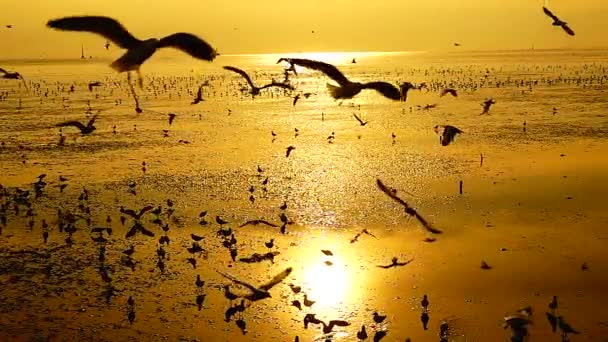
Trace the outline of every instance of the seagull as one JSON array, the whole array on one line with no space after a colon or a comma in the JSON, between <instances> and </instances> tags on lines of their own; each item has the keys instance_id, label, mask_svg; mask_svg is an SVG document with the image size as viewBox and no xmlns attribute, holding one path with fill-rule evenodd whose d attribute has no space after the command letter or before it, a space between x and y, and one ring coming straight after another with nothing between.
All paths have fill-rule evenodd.
<instances>
[{"instance_id":1,"label":"seagull","mask_svg":"<svg viewBox=\"0 0 608 342\"><path fill-rule=\"evenodd\" d=\"M278 227L278 225L271 223L265 220L259 220L255 219L257 220L250 220L246 222L239 226L239 228L243 227L247 225L257 225L262 224L267 225L273 227Z\"/></svg>"},{"instance_id":2,"label":"seagull","mask_svg":"<svg viewBox=\"0 0 608 342\"><path fill-rule=\"evenodd\" d=\"M168 114L169 118L169 125L171 125L177 115L178 114L170 113Z\"/></svg>"},{"instance_id":3,"label":"seagull","mask_svg":"<svg viewBox=\"0 0 608 342\"><path fill-rule=\"evenodd\" d=\"M405 207L405 212L409 215L415 217L423 226L426 230L433 234L440 234L442 231L431 226L431 224L426 221L420 214L418 214L416 210L411 207L388 188L377 178L377 184L380 189L391 198Z\"/></svg>"},{"instance_id":4,"label":"seagull","mask_svg":"<svg viewBox=\"0 0 608 342\"><path fill-rule=\"evenodd\" d=\"M160 39L154 38L144 40L140 40L134 37L123 25L113 18L101 16L75 16L49 20L47 23L47 27L60 30L69 31L84 31L98 34L122 48L127 49L126 53L109 65L118 72L124 72L137 71L139 78L139 86L143 87L142 80L139 70L140 66L160 48L171 47L179 49L189 54L195 58L208 61L213 61L218 54L217 51L206 42L198 37L189 33L175 33Z\"/></svg>"},{"instance_id":5,"label":"seagull","mask_svg":"<svg viewBox=\"0 0 608 342\"><path fill-rule=\"evenodd\" d=\"M434 127L434 131L439 134L440 138L440 143L442 146L446 146L453 142L456 135L464 132L454 126L448 125L437 125L435 126Z\"/></svg>"},{"instance_id":6,"label":"seagull","mask_svg":"<svg viewBox=\"0 0 608 342\"><path fill-rule=\"evenodd\" d=\"M289 157L290 153L291 155L292 150L296 149L295 148L295 147L290 145L290 147L289 145L286 149L286 157Z\"/></svg>"},{"instance_id":7,"label":"seagull","mask_svg":"<svg viewBox=\"0 0 608 342\"><path fill-rule=\"evenodd\" d=\"M86 126L80 122L76 121L67 121L56 125L56 127L60 127L73 126L79 129L82 135L86 135L91 133L97 129L94 125L95 120L97 116L98 115L94 115L88 122Z\"/></svg>"},{"instance_id":8,"label":"seagull","mask_svg":"<svg viewBox=\"0 0 608 342\"><path fill-rule=\"evenodd\" d=\"M568 334L581 334L573 328L567 323L565 321L562 316L558 316L557 319L557 323L559 328L562 332L563 336L563 339L566 340Z\"/></svg>"},{"instance_id":9,"label":"seagull","mask_svg":"<svg viewBox=\"0 0 608 342\"><path fill-rule=\"evenodd\" d=\"M386 269L394 267L403 266L407 265L408 264L414 260L413 258L407 261L403 262L398 262L398 261L397 257L393 257L392 260L391 264L385 265L377 265L377 267Z\"/></svg>"},{"instance_id":10,"label":"seagull","mask_svg":"<svg viewBox=\"0 0 608 342\"><path fill-rule=\"evenodd\" d=\"M364 89L373 89L377 91L387 98L398 101L402 99L402 92L390 83L377 81L375 82L362 83L349 81L335 66L327 63L307 59L293 58L280 58L277 63L284 61L288 62L291 66L298 65L307 68L320 71L324 73L333 80L337 82L340 86L336 86L328 83L327 86L333 99L350 99L357 95Z\"/></svg>"},{"instance_id":11,"label":"seagull","mask_svg":"<svg viewBox=\"0 0 608 342\"><path fill-rule=\"evenodd\" d=\"M302 95L303 96L307 99L311 96L316 94L308 92L304 93L295 95L294 98L292 105L295 106L298 101Z\"/></svg>"},{"instance_id":12,"label":"seagull","mask_svg":"<svg viewBox=\"0 0 608 342\"><path fill-rule=\"evenodd\" d=\"M374 312L373 314L373 318L374 322L378 323L382 323L386 318L388 316L384 315L380 315L378 312Z\"/></svg>"},{"instance_id":13,"label":"seagull","mask_svg":"<svg viewBox=\"0 0 608 342\"><path fill-rule=\"evenodd\" d=\"M372 237L377 238L374 234L370 233L367 229L363 229L363 230L357 233L350 241L350 243L354 243L358 241L359 237L363 234L366 234L372 236Z\"/></svg>"},{"instance_id":14,"label":"seagull","mask_svg":"<svg viewBox=\"0 0 608 342\"><path fill-rule=\"evenodd\" d=\"M217 271L221 275L228 279L249 289L251 292L250 294L244 297L245 298L251 301L255 301L272 297L268 291L277 284L284 280L293 271L293 267L288 267L274 277L268 282L259 287L255 287L245 282L239 280L235 278L230 275Z\"/></svg>"},{"instance_id":15,"label":"seagull","mask_svg":"<svg viewBox=\"0 0 608 342\"><path fill-rule=\"evenodd\" d=\"M491 98L489 98L482 102L481 105L483 108L483 110L481 114L479 115L487 114L489 111L491 106L497 102L493 99Z\"/></svg>"},{"instance_id":16,"label":"seagull","mask_svg":"<svg viewBox=\"0 0 608 342\"><path fill-rule=\"evenodd\" d=\"M26 84L24 79L20 73L16 72L9 72L4 69L0 68L0 73L2 73L2 75L0 78L9 79L19 79L23 81L24 85L26 88L27 90L27 84Z\"/></svg>"},{"instance_id":17,"label":"seagull","mask_svg":"<svg viewBox=\"0 0 608 342\"><path fill-rule=\"evenodd\" d=\"M568 34L572 36L576 35L575 34L573 30L567 25L567 23L561 20L555 15L546 7L543 6L543 12L553 20L552 26L559 26Z\"/></svg>"},{"instance_id":18,"label":"seagull","mask_svg":"<svg viewBox=\"0 0 608 342\"><path fill-rule=\"evenodd\" d=\"M292 90L296 90L291 85L274 81L274 80L270 83L260 87L255 86L252 81L248 74L244 71L238 68L230 66L224 66L223 68L230 71L237 73L243 77L247 81L251 88L250 94L254 97L260 94L261 90L271 87L279 87L285 89Z\"/></svg>"},{"instance_id":19,"label":"seagull","mask_svg":"<svg viewBox=\"0 0 608 342\"><path fill-rule=\"evenodd\" d=\"M452 88L445 88L447 89L443 89L440 95L440 97L442 97L448 94L453 95L451 96L457 97L457 90Z\"/></svg>"},{"instance_id":20,"label":"seagull","mask_svg":"<svg viewBox=\"0 0 608 342\"><path fill-rule=\"evenodd\" d=\"M202 97L202 89L203 87L208 85L208 82L205 82L199 86L196 97L193 100L192 105L197 104L203 101L205 100Z\"/></svg>"},{"instance_id":21,"label":"seagull","mask_svg":"<svg viewBox=\"0 0 608 342\"><path fill-rule=\"evenodd\" d=\"M366 330L364 325L362 325L361 330L357 332L357 337L359 340L363 340L367 339L368 335L367 336Z\"/></svg>"},{"instance_id":22,"label":"seagull","mask_svg":"<svg viewBox=\"0 0 608 342\"><path fill-rule=\"evenodd\" d=\"M88 88L91 93L93 89L93 87L97 87L102 85L102 83L98 81L93 81L95 82L91 82L88 84Z\"/></svg>"},{"instance_id":23,"label":"seagull","mask_svg":"<svg viewBox=\"0 0 608 342\"><path fill-rule=\"evenodd\" d=\"M360 119L354 112L353 114L354 118L359 122L361 126L365 126L368 122L369 121L365 121L365 122Z\"/></svg>"}]
</instances>

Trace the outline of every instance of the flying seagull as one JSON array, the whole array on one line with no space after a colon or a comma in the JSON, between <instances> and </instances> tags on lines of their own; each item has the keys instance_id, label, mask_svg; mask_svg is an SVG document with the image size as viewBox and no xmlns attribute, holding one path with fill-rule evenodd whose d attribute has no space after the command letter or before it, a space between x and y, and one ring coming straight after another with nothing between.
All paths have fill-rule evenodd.
<instances>
[{"instance_id":1,"label":"flying seagull","mask_svg":"<svg viewBox=\"0 0 608 342\"><path fill-rule=\"evenodd\" d=\"M255 301L272 297L268 291L277 284L284 280L293 271L292 267L288 267L283 271L278 274L269 281L258 288L237 279L230 275L217 271L221 275L230 280L249 289L251 292L250 294L244 297L245 298L251 301Z\"/></svg>"},{"instance_id":2,"label":"flying seagull","mask_svg":"<svg viewBox=\"0 0 608 342\"><path fill-rule=\"evenodd\" d=\"M479 115L487 114L489 111L491 106L497 102L493 99L491 98L489 98L482 102L481 105L483 108L483 110L481 114Z\"/></svg>"},{"instance_id":3,"label":"flying seagull","mask_svg":"<svg viewBox=\"0 0 608 342\"><path fill-rule=\"evenodd\" d=\"M418 214L416 210L411 207L404 201L400 198L392 191L388 188L377 178L377 184L380 189L386 194L394 200L404 206L405 212L409 215L414 217L422 224L425 229L431 233L436 234L440 234L442 231L431 226L431 224L426 221L420 214Z\"/></svg>"},{"instance_id":4,"label":"flying seagull","mask_svg":"<svg viewBox=\"0 0 608 342\"><path fill-rule=\"evenodd\" d=\"M250 92L253 98L254 97L259 94L261 90L271 87L278 87L290 90L294 90L293 86L289 85L289 84L277 82L273 80L272 82L261 87L257 87L252 81L248 74L244 71L238 68L230 66L224 66L223 68L230 71L237 73L243 77L247 81L251 88Z\"/></svg>"},{"instance_id":5,"label":"flying seagull","mask_svg":"<svg viewBox=\"0 0 608 342\"><path fill-rule=\"evenodd\" d=\"M456 89L450 88L445 88L447 89L443 89L440 95L440 97L442 97L448 94L453 95L451 96L458 97Z\"/></svg>"},{"instance_id":6,"label":"flying seagull","mask_svg":"<svg viewBox=\"0 0 608 342\"><path fill-rule=\"evenodd\" d=\"M559 26L568 34L572 36L576 35L575 34L573 30L567 25L567 23L561 20L548 9L547 7L543 7L543 12L553 20L552 26Z\"/></svg>"},{"instance_id":7,"label":"flying seagull","mask_svg":"<svg viewBox=\"0 0 608 342\"><path fill-rule=\"evenodd\" d=\"M88 88L91 93L93 89L95 87L101 86L102 84L102 83L98 81L93 81L95 82L91 82L88 84Z\"/></svg>"},{"instance_id":8,"label":"flying seagull","mask_svg":"<svg viewBox=\"0 0 608 342\"><path fill-rule=\"evenodd\" d=\"M354 113L353 114L354 118L359 122L361 126L365 126L368 122L369 121L365 121L365 122Z\"/></svg>"},{"instance_id":9,"label":"flying seagull","mask_svg":"<svg viewBox=\"0 0 608 342\"><path fill-rule=\"evenodd\" d=\"M88 122L86 126L80 122L76 121L67 121L56 125L56 127L60 127L73 126L79 129L82 135L86 135L91 133L97 129L94 125L95 120L97 116L98 115L94 115Z\"/></svg>"},{"instance_id":10,"label":"flying seagull","mask_svg":"<svg viewBox=\"0 0 608 342\"><path fill-rule=\"evenodd\" d=\"M24 79L20 73L16 72L9 72L4 69L0 68L0 72L2 75L0 78L9 79L18 79L22 80L26 89L27 89L27 84L26 84Z\"/></svg>"},{"instance_id":11,"label":"flying seagull","mask_svg":"<svg viewBox=\"0 0 608 342\"><path fill-rule=\"evenodd\" d=\"M320 71L324 73L333 80L339 84L339 87L328 83L327 86L333 99L350 99L357 95L364 89L373 89L377 91L387 98L398 101L402 99L402 91L390 83L378 81L374 82L362 83L349 81L335 66L327 63L307 59L293 58L280 58L277 63L285 61L292 66L297 65L307 68Z\"/></svg>"},{"instance_id":12,"label":"flying seagull","mask_svg":"<svg viewBox=\"0 0 608 342\"><path fill-rule=\"evenodd\" d=\"M438 134L440 138L440 142L442 146L446 146L450 144L454 139L456 135L464 132L454 126L448 125L437 125L435 126L434 127L434 131Z\"/></svg>"},{"instance_id":13,"label":"flying seagull","mask_svg":"<svg viewBox=\"0 0 608 342\"><path fill-rule=\"evenodd\" d=\"M216 50L203 40L189 33L175 33L160 39L154 38L144 40L140 40L136 38L121 24L116 20L112 18L101 16L75 16L51 20L47 22L47 27L61 30L72 31L84 31L98 34L122 48L127 49L126 53L109 65L118 72L124 72L137 71L139 78L139 86L143 87L141 75L139 71L140 66L160 48L171 47L179 49L198 59L209 61L213 61L218 54Z\"/></svg>"}]
</instances>

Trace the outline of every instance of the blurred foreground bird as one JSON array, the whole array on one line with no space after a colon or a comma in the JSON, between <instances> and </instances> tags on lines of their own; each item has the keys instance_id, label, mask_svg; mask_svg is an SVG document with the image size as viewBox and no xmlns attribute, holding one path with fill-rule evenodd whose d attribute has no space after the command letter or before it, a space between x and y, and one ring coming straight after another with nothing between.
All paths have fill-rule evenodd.
<instances>
[{"instance_id":1,"label":"blurred foreground bird","mask_svg":"<svg viewBox=\"0 0 608 342\"><path fill-rule=\"evenodd\" d=\"M119 72L124 72L137 71L139 78L139 84L142 88L142 79L139 70L140 66L160 48L171 47L179 49L189 54L195 58L208 61L213 61L218 54L214 48L206 42L198 37L189 33L175 33L160 39L154 38L143 40L136 39L121 23L112 18L101 16L72 16L47 21L47 27L60 30L69 31L82 31L95 33L104 37L118 46L128 51L110 65L115 70Z\"/></svg>"},{"instance_id":2,"label":"blurred foreground bird","mask_svg":"<svg viewBox=\"0 0 608 342\"><path fill-rule=\"evenodd\" d=\"M98 115L94 115L88 122L86 126L80 122L76 121L67 121L56 125L56 127L62 127L73 126L79 129L82 135L86 135L91 133L97 129L94 125L95 120L97 116Z\"/></svg>"},{"instance_id":3,"label":"blurred foreground bird","mask_svg":"<svg viewBox=\"0 0 608 342\"><path fill-rule=\"evenodd\" d=\"M481 103L481 105L483 108L482 113L479 115L487 114L489 111L491 106L497 102L494 99L490 98L487 99Z\"/></svg>"},{"instance_id":4,"label":"blurred foreground bird","mask_svg":"<svg viewBox=\"0 0 608 342\"><path fill-rule=\"evenodd\" d=\"M437 125L435 126L434 127L434 131L438 134L439 134L440 139L440 143L442 146L446 146L450 144L454 139L457 134L460 134L464 132L454 126L448 125Z\"/></svg>"},{"instance_id":5,"label":"blurred foreground bird","mask_svg":"<svg viewBox=\"0 0 608 342\"><path fill-rule=\"evenodd\" d=\"M9 79L18 79L22 80L26 89L27 89L27 84L26 84L24 79L20 73L16 72L9 72L4 69L0 68L0 73L2 73L2 77L1 75L0 78Z\"/></svg>"},{"instance_id":6,"label":"blurred foreground bird","mask_svg":"<svg viewBox=\"0 0 608 342\"><path fill-rule=\"evenodd\" d=\"M567 25L567 23L561 20L548 9L547 7L543 7L543 12L553 20L552 26L559 26L568 34L572 36L576 35L575 34L573 30Z\"/></svg>"},{"instance_id":7,"label":"blurred foreground bird","mask_svg":"<svg viewBox=\"0 0 608 342\"><path fill-rule=\"evenodd\" d=\"M362 83L349 81L335 66L327 63L307 59L293 58L280 58L277 63L285 61L292 66L297 65L322 72L340 85L336 86L328 83L326 87L330 90L330 95L335 99L350 99L357 95L364 89L374 89L386 97L393 100L402 100L402 95L400 90L390 83L377 81L375 82Z\"/></svg>"}]
</instances>

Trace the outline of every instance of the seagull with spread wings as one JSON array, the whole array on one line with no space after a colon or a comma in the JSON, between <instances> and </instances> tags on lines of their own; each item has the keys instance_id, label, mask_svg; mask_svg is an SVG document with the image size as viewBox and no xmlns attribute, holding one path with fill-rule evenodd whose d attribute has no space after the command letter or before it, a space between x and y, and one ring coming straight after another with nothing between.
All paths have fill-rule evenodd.
<instances>
[{"instance_id":1,"label":"seagull with spread wings","mask_svg":"<svg viewBox=\"0 0 608 342\"><path fill-rule=\"evenodd\" d=\"M416 210L411 207L404 201L396 195L396 191L394 192L383 184L378 178L377 180L377 184L381 191L382 191L394 200L404 206L406 214L412 216L418 220L423 226L427 231L433 234L438 234L442 233L442 231L433 227L430 223L423 218Z\"/></svg>"},{"instance_id":2,"label":"seagull with spread wings","mask_svg":"<svg viewBox=\"0 0 608 342\"><path fill-rule=\"evenodd\" d=\"M56 127L62 127L73 126L79 129L82 135L86 135L91 133L97 129L94 125L97 115L94 115L88 122L86 126L82 123L78 121L67 121L56 125Z\"/></svg>"},{"instance_id":3,"label":"seagull with spread wings","mask_svg":"<svg viewBox=\"0 0 608 342\"><path fill-rule=\"evenodd\" d=\"M292 66L296 65L307 68L320 71L339 84L339 87L328 83L327 86L331 96L335 99L350 99L357 95L364 89L374 89L387 98L398 101L403 99L401 90L390 83L379 81L363 83L350 81L333 65L326 63L307 59L293 58L280 58L277 63L284 61L288 63Z\"/></svg>"},{"instance_id":4,"label":"seagull with spread wings","mask_svg":"<svg viewBox=\"0 0 608 342\"><path fill-rule=\"evenodd\" d=\"M154 38L144 40L140 40L136 38L120 23L115 19L103 16L72 16L51 20L47 22L47 27L60 30L69 31L82 31L95 33L104 37L118 46L128 50L121 57L113 62L110 66L115 70L119 72L124 72L137 71L139 78L139 86L143 87L141 76L139 69L141 65L155 53L158 49L166 47L171 47L179 49L189 54L195 58L208 61L213 61L218 54L214 48L202 39L190 33L175 33L160 39Z\"/></svg>"},{"instance_id":5,"label":"seagull with spread wings","mask_svg":"<svg viewBox=\"0 0 608 342\"><path fill-rule=\"evenodd\" d=\"M569 35L574 36L575 34L573 30L567 25L567 23L561 20L555 15L546 7L543 6L543 12L553 20L552 26L559 26Z\"/></svg>"},{"instance_id":6,"label":"seagull with spread wings","mask_svg":"<svg viewBox=\"0 0 608 342\"><path fill-rule=\"evenodd\" d=\"M230 71L237 73L243 77L247 82L251 88L250 92L253 97L259 95L261 90L271 87L277 87L289 90L295 90L295 88L289 84L277 82L273 80L272 82L261 87L257 87L252 81L249 75L244 71L238 68L230 66L224 66L223 68Z\"/></svg>"},{"instance_id":7,"label":"seagull with spread wings","mask_svg":"<svg viewBox=\"0 0 608 342\"><path fill-rule=\"evenodd\" d=\"M278 274L274 277L268 282L259 287L253 286L245 282L241 281L230 275L217 271L221 275L237 284L241 285L249 289L251 293L243 297L251 301L255 301L272 297L268 291L273 287L285 279L293 271L292 267L288 267L283 271Z\"/></svg>"}]
</instances>

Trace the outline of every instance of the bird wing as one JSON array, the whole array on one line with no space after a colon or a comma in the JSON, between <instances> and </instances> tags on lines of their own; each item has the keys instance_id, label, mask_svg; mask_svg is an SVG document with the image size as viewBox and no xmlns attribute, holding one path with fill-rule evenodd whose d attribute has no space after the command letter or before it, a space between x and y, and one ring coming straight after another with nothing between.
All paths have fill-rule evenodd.
<instances>
[{"instance_id":1,"label":"bird wing","mask_svg":"<svg viewBox=\"0 0 608 342\"><path fill-rule=\"evenodd\" d=\"M265 224L272 227L278 227L278 226L265 220L259 220L259 223Z\"/></svg>"},{"instance_id":2,"label":"bird wing","mask_svg":"<svg viewBox=\"0 0 608 342\"><path fill-rule=\"evenodd\" d=\"M62 127L73 126L77 128L82 131L86 129L86 127L81 123L77 121L69 121L61 123L60 123L55 126L58 127Z\"/></svg>"},{"instance_id":3,"label":"bird wing","mask_svg":"<svg viewBox=\"0 0 608 342\"><path fill-rule=\"evenodd\" d=\"M149 205L150 206L143 207L139 212L138 216L140 216L140 217L145 213L148 211L153 209L153 206Z\"/></svg>"},{"instance_id":4,"label":"bird wing","mask_svg":"<svg viewBox=\"0 0 608 342\"><path fill-rule=\"evenodd\" d=\"M227 70L235 72L245 78L245 79L252 88L255 88L255 86L249 76L246 72L238 68L230 66L224 66L223 68Z\"/></svg>"},{"instance_id":5,"label":"bird wing","mask_svg":"<svg viewBox=\"0 0 608 342\"><path fill-rule=\"evenodd\" d=\"M357 121L361 124L363 124L363 122L354 112L353 115Z\"/></svg>"},{"instance_id":6,"label":"bird wing","mask_svg":"<svg viewBox=\"0 0 608 342\"><path fill-rule=\"evenodd\" d=\"M559 18L552 13L548 8L543 6L543 11L544 13L555 21L559 21Z\"/></svg>"},{"instance_id":7,"label":"bird wing","mask_svg":"<svg viewBox=\"0 0 608 342\"><path fill-rule=\"evenodd\" d=\"M92 126L94 123L97 117L97 114L93 116L89 121L87 125L90 126Z\"/></svg>"},{"instance_id":8,"label":"bird wing","mask_svg":"<svg viewBox=\"0 0 608 342\"><path fill-rule=\"evenodd\" d=\"M259 88L262 89L263 89L271 87L279 87L285 89L291 90L295 90L296 89L292 86L288 84L278 82L274 82L274 81L261 87Z\"/></svg>"},{"instance_id":9,"label":"bird wing","mask_svg":"<svg viewBox=\"0 0 608 342\"><path fill-rule=\"evenodd\" d=\"M411 212L416 219L421 223L426 230L433 234L440 234L443 232L440 230L435 228L419 214L414 210L410 208L410 211L405 211L409 214Z\"/></svg>"},{"instance_id":10,"label":"bird wing","mask_svg":"<svg viewBox=\"0 0 608 342\"><path fill-rule=\"evenodd\" d=\"M408 204L397 196L389 189L378 179L377 180L377 184L380 189L381 190L390 197L405 207L407 208L405 209L409 208Z\"/></svg>"},{"instance_id":11,"label":"bird wing","mask_svg":"<svg viewBox=\"0 0 608 342\"><path fill-rule=\"evenodd\" d=\"M377 267L387 269L395 266L394 264L391 264L387 265L377 265Z\"/></svg>"},{"instance_id":12,"label":"bird wing","mask_svg":"<svg viewBox=\"0 0 608 342\"><path fill-rule=\"evenodd\" d=\"M349 322L342 320L330 320L328 324L329 327L338 326L342 327L349 326L350 324Z\"/></svg>"},{"instance_id":13,"label":"bird wing","mask_svg":"<svg viewBox=\"0 0 608 342\"><path fill-rule=\"evenodd\" d=\"M362 85L362 89L373 89L377 91L387 98L394 100L401 100L401 93L398 88L389 83L385 82L369 82Z\"/></svg>"},{"instance_id":14,"label":"bird wing","mask_svg":"<svg viewBox=\"0 0 608 342\"><path fill-rule=\"evenodd\" d=\"M259 291L257 288L249 284L239 280L228 274L223 273L219 271L217 271L219 274L232 281L235 283L239 284L246 287L252 291L255 292Z\"/></svg>"},{"instance_id":15,"label":"bird wing","mask_svg":"<svg viewBox=\"0 0 608 342\"><path fill-rule=\"evenodd\" d=\"M565 32L572 36L576 35L575 34L574 31L570 28L569 27L567 24L564 24L561 26Z\"/></svg>"},{"instance_id":16,"label":"bird wing","mask_svg":"<svg viewBox=\"0 0 608 342\"><path fill-rule=\"evenodd\" d=\"M292 267L288 267L283 271L278 274L274 277L268 282L267 283L260 286L260 289L267 291L271 289L271 288L285 279L293 271Z\"/></svg>"},{"instance_id":17,"label":"bird wing","mask_svg":"<svg viewBox=\"0 0 608 342\"><path fill-rule=\"evenodd\" d=\"M51 20L47 22L47 27L63 30L72 31L84 31L98 34L106 38L122 48L129 49L141 43L141 41L133 36L125 27L116 20L108 17L100 16L75 16Z\"/></svg>"},{"instance_id":18,"label":"bird wing","mask_svg":"<svg viewBox=\"0 0 608 342\"><path fill-rule=\"evenodd\" d=\"M172 47L181 50L198 59L209 61L213 61L218 54L216 50L209 44L200 38L189 33L176 33L160 39L158 47L160 48L167 47Z\"/></svg>"},{"instance_id":19,"label":"bird wing","mask_svg":"<svg viewBox=\"0 0 608 342\"><path fill-rule=\"evenodd\" d=\"M0 69L0 73L7 74L8 73L5 69L1 68Z\"/></svg>"},{"instance_id":20,"label":"bird wing","mask_svg":"<svg viewBox=\"0 0 608 342\"><path fill-rule=\"evenodd\" d=\"M330 64L318 61L311 60L307 59L293 58L291 59L281 59L278 61L286 60L293 65L298 65L310 69L317 70L322 72L342 86L351 82L334 66Z\"/></svg>"}]
</instances>

